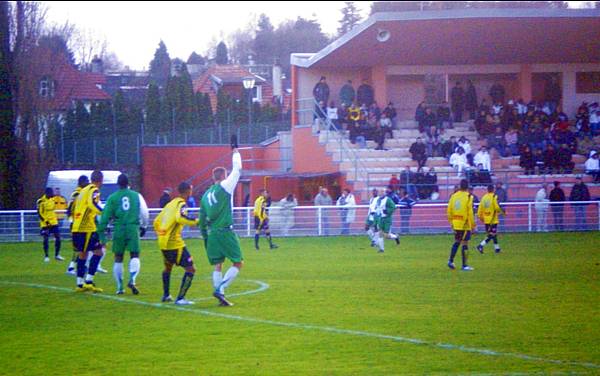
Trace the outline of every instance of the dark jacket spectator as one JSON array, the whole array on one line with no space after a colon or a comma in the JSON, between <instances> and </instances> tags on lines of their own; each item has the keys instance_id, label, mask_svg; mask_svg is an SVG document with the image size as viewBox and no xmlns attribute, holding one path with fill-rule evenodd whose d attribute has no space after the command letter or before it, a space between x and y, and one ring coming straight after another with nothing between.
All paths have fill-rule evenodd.
<instances>
[{"instance_id":1,"label":"dark jacket spectator","mask_svg":"<svg viewBox=\"0 0 600 376\"><path fill-rule=\"evenodd\" d=\"M451 136L450 139L447 140L443 143L442 144L441 149L442 153L445 158L449 159L450 157L455 151L458 146L457 142L456 141L455 136Z\"/></svg>"},{"instance_id":2,"label":"dark jacket spectator","mask_svg":"<svg viewBox=\"0 0 600 376\"><path fill-rule=\"evenodd\" d=\"M363 80L363 84L362 84L358 87L356 97L357 97L357 101L359 105L365 104L368 108L373 103L374 99L374 91L372 87L367 82L367 80Z\"/></svg>"},{"instance_id":3,"label":"dark jacket spectator","mask_svg":"<svg viewBox=\"0 0 600 376\"><path fill-rule=\"evenodd\" d=\"M565 143L556 151L556 157L558 168L566 173L571 173L574 167L574 163L572 161L572 152Z\"/></svg>"},{"instance_id":4,"label":"dark jacket spectator","mask_svg":"<svg viewBox=\"0 0 600 376\"><path fill-rule=\"evenodd\" d=\"M464 91L461 86L460 82L456 82L455 88L452 88L450 96L451 100L451 104L452 112L454 116L454 121L458 122L462 122L462 112L464 111L465 101L465 96Z\"/></svg>"},{"instance_id":5,"label":"dark jacket spectator","mask_svg":"<svg viewBox=\"0 0 600 376\"><path fill-rule=\"evenodd\" d=\"M159 199L159 206L160 208L164 208L171 200L171 196L170 195L172 191L172 189L170 188L166 188L163 192Z\"/></svg>"},{"instance_id":6,"label":"dark jacket spectator","mask_svg":"<svg viewBox=\"0 0 600 376\"><path fill-rule=\"evenodd\" d=\"M525 171L525 175L530 175L534 173L535 164L535 160L533 155L529 147L527 146L526 146L520 156L520 160L519 164Z\"/></svg>"},{"instance_id":7,"label":"dark jacket spectator","mask_svg":"<svg viewBox=\"0 0 600 376\"><path fill-rule=\"evenodd\" d=\"M492 99L494 103L504 103L505 91L504 87L499 83L495 83L490 89L489 94Z\"/></svg>"},{"instance_id":8,"label":"dark jacket spectator","mask_svg":"<svg viewBox=\"0 0 600 376\"><path fill-rule=\"evenodd\" d=\"M419 122L419 129L420 133L424 133L425 131L430 129L432 126L436 126L437 122L435 114L432 112L431 108L427 107L423 116L421 120L421 122Z\"/></svg>"},{"instance_id":9,"label":"dark jacket spectator","mask_svg":"<svg viewBox=\"0 0 600 376\"><path fill-rule=\"evenodd\" d=\"M328 103L329 95L330 93L328 84L326 83L326 79L323 75L320 80L315 86L313 90L313 95L318 104L319 102Z\"/></svg>"},{"instance_id":10,"label":"dark jacket spectator","mask_svg":"<svg viewBox=\"0 0 600 376\"><path fill-rule=\"evenodd\" d=\"M356 97L355 89L354 88L351 80L348 80L346 84L342 86L340 90L339 97L341 102L347 104L345 105L350 106L354 101Z\"/></svg>"},{"instance_id":11,"label":"dark jacket spectator","mask_svg":"<svg viewBox=\"0 0 600 376\"><path fill-rule=\"evenodd\" d=\"M471 80L467 80L467 86L465 94L465 109L469 114L470 119L475 119L475 114L478 108L478 103L476 90Z\"/></svg>"},{"instance_id":12,"label":"dark jacket spectator","mask_svg":"<svg viewBox=\"0 0 600 376\"><path fill-rule=\"evenodd\" d=\"M564 205L551 205L551 209L554 219L554 230L561 230L564 228L563 223L563 219ZM562 202L566 201L565 193L560 187L560 182L556 181L554 183L555 188L550 192L549 197L550 202Z\"/></svg>"},{"instance_id":13,"label":"dark jacket spectator","mask_svg":"<svg viewBox=\"0 0 600 376\"><path fill-rule=\"evenodd\" d=\"M424 166L427 160L426 147L427 146L423 143L421 138L419 137L416 142L412 144L409 150L412 156L413 160L417 161L419 170Z\"/></svg>"},{"instance_id":14,"label":"dark jacket spectator","mask_svg":"<svg viewBox=\"0 0 600 376\"><path fill-rule=\"evenodd\" d=\"M445 122L450 123L451 119L451 113L450 109L447 105L447 102L443 102L443 103L437 110L437 118L439 126L443 129L444 125Z\"/></svg>"},{"instance_id":15,"label":"dark jacket spectator","mask_svg":"<svg viewBox=\"0 0 600 376\"><path fill-rule=\"evenodd\" d=\"M566 197L564 191L560 187L560 183L556 182L555 183L555 187L550 193L549 198L550 202L561 202L566 201Z\"/></svg>"},{"instance_id":16,"label":"dark jacket spectator","mask_svg":"<svg viewBox=\"0 0 600 376\"><path fill-rule=\"evenodd\" d=\"M552 144L548 144L543 154L543 159L544 163L545 173L550 174L557 170L558 166L558 164L556 160L556 153L554 148Z\"/></svg>"},{"instance_id":17,"label":"dark jacket spectator","mask_svg":"<svg viewBox=\"0 0 600 376\"><path fill-rule=\"evenodd\" d=\"M394 122L396 117L397 117L397 113L396 108L395 108L393 103L391 102L389 102L387 106L384 108L383 113L387 115L386 116Z\"/></svg>"},{"instance_id":18,"label":"dark jacket spectator","mask_svg":"<svg viewBox=\"0 0 600 376\"><path fill-rule=\"evenodd\" d=\"M574 184L570 194L569 199L571 201L590 201L590 194L588 188L579 177L576 184ZM580 205L584 205L586 204L582 204Z\"/></svg>"},{"instance_id":19,"label":"dark jacket spectator","mask_svg":"<svg viewBox=\"0 0 600 376\"><path fill-rule=\"evenodd\" d=\"M420 125L425 114L425 102L420 102L422 103L419 103L415 111L415 121Z\"/></svg>"}]
</instances>

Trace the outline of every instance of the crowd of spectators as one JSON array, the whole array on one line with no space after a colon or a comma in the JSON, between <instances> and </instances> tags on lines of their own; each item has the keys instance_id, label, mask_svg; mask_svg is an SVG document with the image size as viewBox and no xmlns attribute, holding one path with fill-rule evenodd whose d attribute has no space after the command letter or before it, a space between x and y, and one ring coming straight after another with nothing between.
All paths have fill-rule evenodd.
<instances>
[{"instance_id":1,"label":"crowd of spectators","mask_svg":"<svg viewBox=\"0 0 600 376\"><path fill-rule=\"evenodd\" d=\"M426 168L420 169L415 172L411 171L408 166L398 174L393 174L388 183L392 190L401 197L407 196L415 200L435 200L439 195L438 178L435 170L433 167L429 169Z\"/></svg>"},{"instance_id":2,"label":"crowd of spectators","mask_svg":"<svg viewBox=\"0 0 600 376\"><path fill-rule=\"evenodd\" d=\"M355 90L351 80L340 88L339 97L341 102L339 108L334 101L329 101L329 88L326 82L326 77L321 77L320 81L314 87L313 94L318 105L315 111L315 121L321 131L327 128L327 124L331 124L333 130L339 130L348 131L351 143L357 144L361 147L366 147L366 141L370 140L376 142L376 150L385 150L384 145L386 138L391 138L396 127L397 111L391 101L382 109L375 100L373 87L366 80Z\"/></svg>"}]
</instances>

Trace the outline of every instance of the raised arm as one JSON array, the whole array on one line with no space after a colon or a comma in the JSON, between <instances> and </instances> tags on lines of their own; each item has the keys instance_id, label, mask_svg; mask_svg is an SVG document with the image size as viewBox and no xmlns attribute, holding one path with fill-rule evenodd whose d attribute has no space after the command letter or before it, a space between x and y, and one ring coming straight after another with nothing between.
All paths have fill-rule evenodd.
<instances>
[{"instance_id":1,"label":"raised arm","mask_svg":"<svg viewBox=\"0 0 600 376\"><path fill-rule=\"evenodd\" d=\"M228 194L232 195L239 180L241 175L242 163L241 156L238 150L234 149L232 157L232 170L227 178L220 183L223 188Z\"/></svg>"}]
</instances>

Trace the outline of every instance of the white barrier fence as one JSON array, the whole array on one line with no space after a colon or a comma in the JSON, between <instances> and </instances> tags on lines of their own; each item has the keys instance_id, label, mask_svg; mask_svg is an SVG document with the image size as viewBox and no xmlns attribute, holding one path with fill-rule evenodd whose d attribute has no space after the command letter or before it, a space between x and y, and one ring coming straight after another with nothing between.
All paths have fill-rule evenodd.
<instances>
[{"instance_id":1,"label":"white barrier fence","mask_svg":"<svg viewBox=\"0 0 600 376\"><path fill-rule=\"evenodd\" d=\"M577 231L600 231L600 202L596 201L581 202L550 203L520 202L502 204L506 211L506 216L501 217L499 230L503 232ZM320 236L359 235L364 234L364 225L368 210L367 204L352 207L320 206L299 206L292 209L284 209L273 205L269 210L269 224L273 236ZM446 214L447 203L438 204L417 204L411 210L399 208L393 214L393 231L402 234L441 234L450 232ZM36 241L40 240L38 216L36 210L20 210L16 211L0 211L0 242L13 242ZM253 237L254 231L253 207L247 208L234 208L234 229L240 237ZM195 227L184 229L184 237L191 238L200 236L199 228ZM69 237L69 223L64 219L61 223L61 231L64 237ZM155 239L154 231L149 228L145 239ZM160 209L150 209L152 223ZM198 209L190 209L191 215L197 215ZM479 230L483 230L483 225L479 223Z\"/></svg>"}]
</instances>

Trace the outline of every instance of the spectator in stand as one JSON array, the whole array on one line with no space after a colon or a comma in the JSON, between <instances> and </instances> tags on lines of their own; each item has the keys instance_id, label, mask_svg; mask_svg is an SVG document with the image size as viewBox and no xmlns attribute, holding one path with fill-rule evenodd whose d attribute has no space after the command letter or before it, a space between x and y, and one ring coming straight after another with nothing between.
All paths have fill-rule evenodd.
<instances>
[{"instance_id":1,"label":"spectator in stand","mask_svg":"<svg viewBox=\"0 0 600 376\"><path fill-rule=\"evenodd\" d=\"M589 133L590 129L589 120L589 110L585 101L578 109L575 120L575 127L579 134L583 133L585 134Z\"/></svg>"},{"instance_id":2,"label":"spectator in stand","mask_svg":"<svg viewBox=\"0 0 600 376\"><path fill-rule=\"evenodd\" d=\"M415 143L412 144L409 150L412 156L412 160L417 161L418 165L418 173L426 163L427 159L426 146L422 141L421 137L418 137Z\"/></svg>"},{"instance_id":3,"label":"spectator in stand","mask_svg":"<svg viewBox=\"0 0 600 376\"><path fill-rule=\"evenodd\" d=\"M437 108L437 119L439 128L443 132L444 129L449 129L453 128L453 124L452 119L451 112L447 101L445 101Z\"/></svg>"},{"instance_id":4,"label":"spectator in stand","mask_svg":"<svg viewBox=\"0 0 600 376\"><path fill-rule=\"evenodd\" d=\"M500 102L494 102L491 108L491 115L495 117L496 116L503 116L504 112L504 107L502 103Z\"/></svg>"},{"instance_id":5,"label":"spectator in stand","mask_svg":"<svg viewBox=\"0 0 600 376\"><path fill-rule=\"evenodd\" d=\"M505 133L504 139L505 143L510 154L510 156L515 156L519 154L518 139L518 133L514 128L510 128L506 134Z\"/></svg>"},{"instance_id":6,"label":"spectator in stand","mask_svg":"<svg viewBox=\"0 0 600 376\"><path fill-rule=\"evenodd\" d=\"M319 193L315 196L314 201L314 206L333 206L333 201L331 197L328 193L328 189L323 187L319 187ZM323 230L323 233L325 236L329 235L329 226L328 224L329 214L326 209L321 209L321 218Z\"/></svg>"},{"instance_id":7,"label":"spectator in stand","mask_svg":"<svg viewBox=\"0 0 600 376\"><path fill-rule=\"evenodd\" d=\"M588 159L585 163L585 173L592 176L594 178L593 183L600 183L600 161L599 159L600 155L595 151L591 151Z\"/></svg>"},{"instance_id":8,"label":"spectator in stand","mask_svg":"<svg viewBox=\"0 0 600 376\"><path fill-rule=\"evenodd\" d=\"M544 183L540 189L536 194L535 199L536 221L536 232L542 232L540 231L547 232L548 230L547 220L546 218L548 206L548 185Z\"/></svg>"},{"instance_id":9,"label":"spectator in stand","mask_svg":"<svg viewBox=\"0 0 600 376\"><path fill-rule=\"evenodd\" d=\"M556 151L556 158L558 165L558 170L563 173L568 174L572 173L574 167L574 163L572 161L572 152L566 144L564 144Z\"/></svg>"},{"instance_id":10,"label":"spectator in stand","mask_svg":"<svg viewBox=\"0 0 600 376\"><path fill-rule=\"evenodd\" d=\"M171 196L172 188L168 187L166 187L159 199L159 206L160 208L164 208L171 200Z\"/></svg>"},{"instance_id":11,"label":"spectator in stand","mask_svg":"<svg viewBox=\"0 0 600 376\"><path fill-rule=\"evenodd\" d=\"M369 115L370 117L374 117L375 120L380 120L381 116L381 110L378 105L376 101L373 101L371 105L369 107Z\"/></svg>"},{"instance_id":12,"label":"spectator in stand","mask_svg":"<svg viewBox=\"0 0 600 376\"><path fill-rule=\"evenodd\" d=\"M596 137L596 136L600 135L600 108L597 102L595 102L590 105L589 110L589 118L590 128L592 133L592 137Z\"/></svg>"},{"instance_id":13,"label":"spectator in stand","mask_svg":"<svg viewBox=\"0 0 600 376\"><path fill-rule=\"evenodd\" d=\"M414 184L414 174L411 172L409 167L407 166L400 174L400 183L401 187L407 190L408 194L412 197L418 197L417 194L417 190Z\"/></svg>"},{"instance_id":14,"label":"spectator in stand","mask_svg":"<svg viewBox=\"0 0 600 376\"><path fill-rule=\"evenodd\" d=\"M550 113L554 112L560 103L562 96L562 90L559 84L556 76L551 76L549 80L547 80L544 90L544 96L549 108Z\"/></svg>"},{"instance_id":15,"label":"spectator in stand","mask_svg":"<svg viewBox=\"0 0 600 376\"><path fill-rule=\"evenodd\" d=\"M348 188L347 188L343 190L342 195L338 199L335 206L348 207L347 209L341 209L340 213L341 217L342 227L341 235L350 235L350 225L354 222L356 209L352 207L356 206L356 202L354 196Z\"/></svg>"},{"instance_id":16,"label":"spectator in stand","mask_svg":"<svg viewBox=\"0 0 600 376\"><path fill-rule=\"evenodd\" d=\"M492 171L491 166L491 158L489 153L486 147L482 146L479 151L474 157L474 164L477 166L481 165L483 170L490 172Z\"/></svg>"},{"instance_id":17,"label":"spectator in stand","mask_svg":"<svg viewBox=\"0 0 600 376\"><path fill-rule=\"evenodd\" d=\"M340 108L338 108L338 121L340 125L340 131L344 131L349 129L348 109L349 105L348 107L345 103L342 103Z\"/></svg>"},{"instance_id":18,"label":"spectator in stand","mask_svg":"<svg viewBox=\"0 0 600 376\"><path fill-rule=\"evenodd\" d=\"M533 153L534 155L535 167L537 170L537 174L540 175L544 175L546 170L544 155L542 151L538 149Z\"/></svg>"},{"instance_id":19,"label":"spectator in stand","mask_svg":"<svg viewBox=\"0 0 600 376\"><path fill-rule=\"evenodd\" d=\"M564 229L563 223L563 219L564 207L562 203L566 200L564 191L560 187L560 182L556 181L554 183L554 189L550 192L549 199L551 203L561 203L559 204L551 204L551 210L553 215L554 221L554 229L558 231Z\"/></svg>"},{"instance_id":20,"label":"spectator in stand","mask_svg":"<svg viewBox=\"0 0 600 376\"><path fill-rule=\"evenodd\" d=\"M361 105L365 104L369 108L374 101L374 91L371 85L368 84L368 80L364 79L361 85L358 87L356 96L359 104Z\"/></svg>"},{"instance_id":21,"label":"spectator in stand","mask_svg":"<svg viewBox=\"0 0 600 376\"><path fill-rule=\"evenodd\" d=\"M490 149L495 148L502 158L507 156L506 149L506 145L505 136L503 132L501 127L497 127L496 132L492 135L488 137L488 145Z\"/></svg>"},{"instance_id":22,"label":"spectator in stand","mask_svg":"<svg viewBox=\"0 0 600 376\"><path fill-rule=\"evenodd\" d=\"M525 175L530 175L534 174L535 170L535 163L534 156L529 147L530 146L526 146L520 156L520 160L519 164L525 171Z\"/></svg>"},{"instance_id":23,"label":"spectator in stand","mask_svg":"<svg viewBox=\"0 0 600 376\"><path fill-rule=\"evenodd\" d=\"M384 113L388 119L390 119L392 125L391 129L395 129L397 128L396 124L397 112L395 107L394 106L393 102L390 101L383 111L383 115Z\"/></svg>"},{"instance_id":24,"label":"spectator in stand","mask_svg":"<svg viewBox=\"0 0 600 376\"><path fill-rule=\"evenodd\" d=\"M469 115L469 119L474 120L478 107L478 103L476 90L471 80L467 80L467 85L465 95L465 109Z\"/></svg>"},{"instance_id":25,"label":"spectator in stand","mask_svg":"<svg viewBox=\"0 0 600 376\"><path fill-rule=\"evenodd\" d=\"M449 162L452 167L457 171L457 177L460 177L462 172L469 169L469 163L468 165L465 152L463 148L459 146L456 150L451 156Z\"/></svg>"},{"instance_id":26,"label":"spectator in stand","mask_svg":"<svg viewBox=\"0 0 600 376\"><path fill-rule=\"evenodd\" d=\"M384 111L381 115L380 121L380 125L383 131L384 137L389 135L389 138L393 138L393 124L386 111Z\"/></svg>"},{"instance_id":27,"label":"spectator in stand","mask_svg":"<svg viewBox=\"0 0 600 376\"><path fill-rule=\"evenodd\" d=\"M355 89L354 88L351 80L348 80L346 84L344 84L340 90L339 95L340 101L347 106L350 106L354 101L356 97Z\"/></svg>"},{"instance_id":28,"label":"spectator in stand","mask_svg":"<svg viewBox=\"0 0 600 376\"><path fill-rule=\"evenodd\" d=\"M434 157L441 153L440 133L437 127L433 126L426 132L427 146L427 157Z\"/></svg>"},{"instance_id":29,"label":"spectator in stand","mask_svg":"<svg viewBox=\"0 0 600 376\"><path fill-rule=\"evenodd\" d=\"M525 116L527 112L527 106L522 98L520 98L517 102L516 104L517 112L519 116L519 119L523 119Z\"/></svg>"},{"instance_id":30,"label":"spectator in stand","mask_svg":"<svg viewBox=\"0 0 600 376\"><path fill-rule=\"evenodd\" d=\"M533 123L529 127L528 137L529 139L529 145L532 150L538 149L543 150L545 145L544 146L545 135L543 127L540 122L538 117L536 117Z\"/></svg>"},{"instance_id":31,"label":"spectator in stand","mask_svg":"<svg viewBox=\"0 0 600 376\"><path fill-rule=\"evenodd\" d=\"M544 169L544 173L548 174L552 174L554 172L558 170L559 166L556 159L556 152L552 144L550 143L549 143L546 148L543 155Z\"/></svg>"},{"instance_id":32,"label":"spectator in stand","mask_svg":"<svg viewBox=\"0 0 600 376\"><path fill-rule=\"evenodd\" d=\"M437 121L435 115L432 111L430 107L426 107L423 115L421 119L421 122L419 122L419 133L423 133L427 130L429 130L432 126L436 126L437 125Z\"/></svg>"},{"instance_id":33,"label":"spectator in stand","mask_svg":"<svg viewBox=\"0 0 600 376\"><path fill-rule=\"evenodd\" d=\"M437 175L433 166L431 168L424 176L424 182L426 190L425 193L425 199L433 199L434 195L434 193L438 193L438 197L439 195L439 188L437 184Z\"/></svg>"},{"instance_id":34,"label":"spectator in stand","mask_svg":"<svg viewBox=\"0 0 600 376\"><path fill-rule=\"evenodd\" d=\"M593 140L589 136L585 136L583 140L582 141L578 143L577 154L583 155L585 156L589 156L590 152L598 149L598 147Z\"/></svg>"},{"instance_id":35,"label":"spectator in stand","mask_svg":"<svg viewBox=\"0 0 600 376\"><path fill-rule=\"evenodd\" d=\"M322 75L319 81L315 86L313 89L313 95L317 103L321 102L326 103L328 103L329 95L330 93L328 84L326 82L326 77Z\"/></svg>"},{"instance_id":36,"label":"spectator in stand","mask_svg":"<svg viewBox=\"0 0 600 376\"><path fill-rule=\"evenodd\" d=\"M457 143L459 147L461 147L467 155L471 153L472 148L471 147L470 141L464 136L461 136L458 141Z\"/></svg>"},{"instance_id":37,"label":"spectator in stand","mask_svg":"<svg viewBox=\"0 0 600 376\"><path fill-rule=\"evenodd\" d=\"M419 128L421 127L421 124L425 115L425 111L426 105L425 107L425 102L420 102L417 107L415 111L415 120L418 124Z\"/></svg>"},{"instance_id":38,"label":"spectator in stand","mask_svg":"<svg viewBox=\"0 0 600 376\"><path fill-rule=\"evenodd\" d=\"M348 123L349 137L352 144L356 143L356 139L360 134L360 130L361 112L360 108L356 106L356 103L353 103L351 107L348 110L347 121Z\"/></svg>"},{"instance_id":39,"label":"spectator in stand","mask_svg":"<svg viewBox=\"0 0 600 376\"><path fill-rule=\"evenodd\" d=\"M392 174L392 175L388 183L388 186L391 186L393 191L395 192L399 192L400 190L400 181L397 177L397 174Z\"/></svg>"},{"instance_id":40,"label":"spectator in stand","mask_svg":"<svg viewBox=\"0 0 600 376\"><path fill-rule=\"evenodd\" d=\"M483 111L487 114L491 113L490 112L490 108L489 105L486 100L487 99L482 99L482 100L479 106L478 111L479 112Z\"/></svg>"},{"instance_id":41,"label":"spectator in stand","mask_svg":"<svg viewBox=\"0 0 600 376\"><path fill-rule=\"evenodd\" d=\"M442 154L444 158L449 159L451 156L455 151L458 146L455 136L451 136L447 141L443 142L441 148Z\"/></svg>"},{"instance_id":42,"label":"spectator in stand","mask_svg":"<svg viewBox=\"0 0 600 376\"><path fill-rule=\"evenodd\" d=\"M499 83L495 82L490 89L489 94L492 99L493 104L500 103L504 103L505 99L505 90L503 86Z\"/></svg>"},{"instance_id":43,"label":"spectator in stand","mask_svg":"<svg viewBox=\"0 0 600 376\"><path fill-rule=\"evenodd\" d=\"M388 150L384 148L384 146L386 133L389 129L385 129L381 126L381 122L380 121L376 121L375 123L375 127L372 131L372 137L373 139L377 145L375 149L376 150Z\"/></svg>"},{"instance_id":44,"label":"spectator in stand","mask_svg":"<svg viewBox=\"0 0 600 376\"><path fill-rule=\"evenodd\" d=\"M583 183L582 178L578 176L569 196L569 201L574 201L579 202L590 201L590 194L587 186ZM577 203L572 205L575 212L575 230L584 231L588 229L587 224L585 211L587 204Z\"/></svg>"},{"instance_id":45,"label":"spectator in stand","mask_svg":"<svg viewBox=\"0 0 600 376\"><path fill-rule=\"evenodd\" d=\"M330 101L329 105L326 110L327 118L335 128L337 130L341 129L340 128L338 109L337 108L334 101Z\"/></svg>"},{"instance_id":46,"label":"spectator in stand","mask_svg":"<svg viewBox=\"0 0 600 376\"><path fill-rule=\"evenodd\" d=\"M409 230L410 218L412 214L412 208L417 202L410 198L407 191L403 189L401 193L402 198L398 202L400 214L401 222L401 233L408 234Z\"/></svg>"},{"instance_id":47,"label":"spectator in stand","mask_svg":"<svg viewBox=\"0 0 600 376\"><path fill-rule=\"evenodd\" d=\"M464 110L465 104L465 94L460 82L456 82L455 87L453 87L450 94L453 118L455 122L462 122L462 114Z\"/></svg>"}]
</instances>

